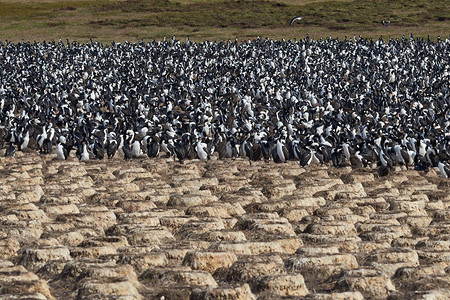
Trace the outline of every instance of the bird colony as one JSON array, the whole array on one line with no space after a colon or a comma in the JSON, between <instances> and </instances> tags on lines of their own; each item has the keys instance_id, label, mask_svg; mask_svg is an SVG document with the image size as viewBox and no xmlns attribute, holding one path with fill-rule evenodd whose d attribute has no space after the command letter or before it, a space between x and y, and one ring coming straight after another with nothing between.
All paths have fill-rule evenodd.
<instances>
[{"instance_id":1,"label":"bird colony","mask_svg":"<svg viewBox=\"0 0 450 300\"><path fill-rule=\"evenodd\" d=\"M85 44L73 42L0 43L0 146L5 156L14 156L17 151L31 152L38 151L43 155L54 153L62 160L75 156L82 161L120 156L127 160L167 156L183 162L188 159L208 160L213 156L223 159L243 158L249 161L270 160L279 163L297 159L302 167L312 164L327 164L335 166L377 167L381 175L386 175L396 164L423 171L436 166L446 178L449 174L450 143L449 127L450 39L433 41L413 38L374 40L359 38L340 40L331 38L315 40L307 38L299 40L279 41L258 38L246 41L196 42L171 39L148 42L103 44L91 41Z\"/></svg>"}]
</instances>

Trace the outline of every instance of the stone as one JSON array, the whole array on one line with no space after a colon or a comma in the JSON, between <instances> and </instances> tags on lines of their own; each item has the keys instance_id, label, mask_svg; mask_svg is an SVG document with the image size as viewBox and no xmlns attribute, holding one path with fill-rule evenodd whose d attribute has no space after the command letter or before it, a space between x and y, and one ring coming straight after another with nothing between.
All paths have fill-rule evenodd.
<instances>
[{"instance_id":1,"label":"stone","mask_svg":"<svg viewBox=\"0 0 450 300\"><path fill-rule=\"evenodd\" d=\"M111 246L93 246L91 247L76 247L70 248L70 253L71 257L77 260L83 258L98 258L101 256L112 254L116 254L117 253L117 249L115 247Z\"/></svg>"},{"instance_id":2,"label":"stone","mask_svg":"<svg viewBox=\"0 0 450 300\"><path fill-rule=\"evenodd\" d=\"M332 276L335 276L344 270L350 270L358 267L358 263L354 255L348 254L329 254L322 256L315 256L305 257L301 255L290 257L286 262L286 269L290 272L299 273L303 275L307 282L312 281L316 281L323 282L327 280Z\"/></svg>"},{"instance_id":3,"label":"stone","mask_svg":"<svg viewBox=\"0 0 450 300\"><path fill-rule=\"evenodd\" d=\"M356 173L352 174L345 174L340 177L343 182L347 184L350 183L350 184L359 183L373 182L375 179L373 174L371 173Z\"/></svg>"},{"instance_id":4,"label":"stone","mask_svg":"<svg viewBox=\"0 0 450 300\"><path fill-rule=\"evenodd\" d=\"M449 262L450 260L450 251L435 251L431 250L425 251L417 250L417 253L420 258L421 259L425 261L431 261L435 263L440 262Z\"/></svg>"},{"instance_id":5,"label":"stone","mask_svg":"<svg viewBox=\"0 0 450 300\"><path fill-rule=\"evenodd\" d=\"M82 243L70 249L71 255L79 259L80 257L87 258L97 258L103 255L116 254L118 249L121 247L128 246L128 242L126 238L121 236L107 236L103 237L95 237L84 239Z\"/></svg>"},{"instance_id":6,"label":"stone","mask_svg":"<svg viewBox=\"0 0 450 300\"><path fill-rule=\"evenodd\" d=\"M201 220L195 221L190 221L185 223L178 231L175 236L179 237L188 236L193 238L202 234L209 231L217 230L221 230L225 229L224 221L220 218L206 218Z\"/></svg>"},{"instance_id":7,"label":"stone","mask_svg":"<svg viewBox=\"0 0 450 300\"><path fill-rule=\"evenodd\" d=\"M390 203L390 209L393 211L400 211L417 214L418 211L422 211L424 210L426 201L422 200L417 200L415 201L411 199L408 199L404 201L402 200L391 200L387 202Z\"/></svg>"},{"instance_id":8,"label":"stone","mask_svg":"<svg viewBox=\"0 0 450 300\"><path fill-rule=\"evenodd\" d=\"M439 251L450 251L450 239L446 239L448 240L424 240L418 241L418 242L415 246L416 249L424 250Z\"/></svg>"},{"instance_id":9,"label":"stone","mask_svg":"<svg viewBox=\"0 0 450 300\"><path fill-rule=\"evenodd\" d=\"M264 194L270 199L279 198L283 197L283 196L291 194L296 190L296 186L294 182L291 180L274 180L276 179L272 180L271 184L266 185L263 189Z\"/></svg>"},{"instance_id":10,"label":"stone","mask_svg":"<svg viewBox=\"0 0 450 300\"><path fill-rule=\"evenodd\" d=\"M255 296L252 292L249 285L245 282L243 285L233 286L221 286L213 288L207 288L203 290L198 291L194 291L194 293L190 298L194 300L199 299L210 299L233 300L256 300Z\"/></svg>"},{"instance_id":11,"label":"stone","mask_svg":"<svg viewBox=\"0 0 450 300\"><path fill-rule=\"evenodd\" d=\"M383 270L384 274L390 277L394 275L398 268L408 266L419 266L419 257L417 252L413 250L405 248L388 248L386 249L376 250L369 254L366 258L364 265L369 266L369 265L375 267L376 269Z\"/></svg>"},{"instance_id":12,"label":"stone","mask_svg":"<svg viewBox=\"0 0 450 300\"><path fill-rule=\"evenodd\" d=\"M237 255L256 255L266 253L283 253L290 254L294 253L297 249L303 245L302 240L298 238L293 238L287 237L287 238L276 240L264 242L253 242L231 243L225 243L227 242L213 244L210 249L216 250L235 253Z\"/></svg>"},{"instance_id":13,"label":"stone","mask_svg":"<svg viewBox=\"0 0 450 300\"><path fill-rule=\"evenodd\" d=\"M205 204L208 202L205 198L195 195L174 195L173 197L172 195L167 203L168 208L169 207L187 207Z\"/></svg>"},{"instance_id":14,"label":"stone","mask_svg":"<svg viewBox=\"0 0 450 300\"><path fill-rule=\"evenodd\" d=\"M168 265L169 261L166 253L158 252L148 252L140 253L136 254L136 251L131 251L133 249L129 249L130 253L119 253L116 261L120 264L124 264L133 266L136 271L140 273L150 268L157 267L163 267Z\"/></svg>"},{"instance_id":15,"label":"stone","mask_svg":"<svg viewBox=\"0 0 450 300\"><path fill-rule=\"evenodd\" d=\"M359 235L363 240L370 241L376 241L380 242L387 241L391 241L394 239L404 236L410 236L411 232L409 226L405 225L376 224L371 224L364 227L372 229L363 232ZM363 229L362 225L359 229L357 225L357 230L359 231ZM397 222L397 220L394 221Z\"/></svg>"},{"instance_id":16,"label":"stone","mask_svg":"<svg viewBox=\"0 0 450 300\"><path fill-rule=\"evenodd\" d=\"M328 235L341 236L339 235L347 236L351 236L356 235L356 230L354 225L350 223L342 222L322 222L318 223L314 223L308 226L304 232L307 233L319 235Z\"/></svg>"},{"instance_id":17,"label":"stone","mask_svg":"<svg viewBox=\"0 0 450 300\"><path fill-rule=\"evenodd\" d=\"M20 244L17 239L5 237L5 238L0 239L0 259L9 259L14 256L16 255L20 248Z\"/></svg>"},{"instance_id":18,"label":"stone","mask_svg":"<svg viewBox=\"0 0 450 300\"><path fill-rule=\"evenodd\" d=\"M70 252L68 248L64 246L60 245L61 246L54 246L42 248L35 249L31 248L26 249L23 253L20 263L29 270L37 271L42 267L49 261L56 260L64 260L66 261L71 259Z\"/></svg>"},{"instance_id":19,"label":"stone","mask_svg":"<svg viewBox=\"0 0 450 300\"><path fill-rule=\"evenodd\" d=\"M311 215L308 211L308 210L301 208L291 208L293 209L288 209L284 210L281 214L281 216L287 219L290 223L294 223L299 222L306 216L310 216Z\"/></svg>"},{"instance_id":20,"label":"stone","mask_svg":"<svg viewBox=\"0 0 450 300\"><path fill-rule=\"evenodd\" d=\"M33 292L35 293L24 293L12 295L12 294L1 296L0 295L0 299L14 300L45 300L49 299L42 294L37 292Z\"/></svg>"},{"instance_id":21,"label":"stone","mask_svg":"<svg viewBox=\"0 0 450 300\"><path fill-rule=\"evenodd\" d=\"M433 289L435 290L421 291L416 290L414 291L399 291L391 293L392 294L388 297L393 300L408 299L416 300L423 299L432 299L445 300L450 298L450 293L448 290L438 289Z\"/></svg>"},{"instance_id":22,"label":"stone","mask_svg":"<svg viewBox=\"0 0 450 300\"><path fill-rule=\"evenodd\" d=\"M256 231L261 231L268 234L277 234L285 236L296 236L296 235L292 226L286 218L280 218L277 214L261 213L254 215L244 215L236 224L234 228L236 229Z\"/></svg>"},{"instance_id":23,"label":"stone","mask_svg":"<svg viewBox=\"0 0 450 300\"><path fill-rule=\"evenodd\" d=\"M305 246L303 247L298 249L295 253L295 254L307 256L317 256L324 255L337 254L339 253L339 249L335 246L323 247L314 247L310 246L306 247Z\"/></svg>"},{"instance_id":24,"label":"stone","mask_svg":"<svg viewBox=\"0 0 450 300\"><path fill-rule=\"evenodd\" d=\"M168 229L169 230L173 233L180 229L183 225L189 222L197 222L200 220L195 216L189 216L182 215L178 216L170 216L162 217L159 219L160 225L167 227Z\"/></svg>"},{"instance_id":25,"label":"stone","mask_svg":"<svg viewBox=\"0 0 450 300\"><path fill-rule=\"evenodd\" d=\"M353 291L355 292L335 292L327 294L321 293L310 294L304 299L313 300L364 300L364 296L358 291Z\"/></svg>"},{"instance_id":26,"label":"stone","mask_svg":"<svg viewBox=\"0 0 450 300\"><path fill-rule=\"evenodd\" d=\"M129 280L123 279L107 279L103 278L101 279L92 279L78 283L77 294L77 299L85 299L93 297L104 297L113 296L117 299L116 297L129 297L129 299L143 299L139 293L137 288Z\"/></svg>"},{"instance_id":27,"label":"stone","mask_svg":"<svg viewBox=\"0 0 450 300\"><path fill-rule=\"evenodd\" d=\"M357 250L362 240L359 236L343 236L323 235L319 235L309 234L306 233L297 235L307 244L311 243L316 244L334 245L338 248L340 252L352 252Z\"/></svg>"},{"instance_id":28,"label":"stone","mask_svg":"<svg viewBox=\"0 0 450 300\"><path fill-rule=\"evenodd\" d=\"M70 214L60 215L58 219L62 221L71 222L79 227L96 227L105 229L110 227L114 225L117 221L116 216L113 211L110 211L107 207L103 207L98 207L83 208L80 213L74 214Z\"/></svg>"},{"instance_id":29,"label":"stone","mask_svg":"<svg viewBox=\"0 0 450 300\"><path fill-rule=\"evenodd\" d=\"M386 242L372 241L362 241L362 242L358 244L358 248L364 257L365 257L367 252L368 253L374 252L378 250L390 248L394 241L390 243L385 241Z\"/></svg>"},{"instance_id":30,"label":"stone","mask_svg":"<svg viewBox=\"0 0 450 300\"><path fill-rule=\"evenodd\" d=\"M199 239L207 241L216 242L222 241L237 242L242 242L247 241L247 239L245 235L242 231L226 230L218 230L216 231L210 231L206 232L199 236Z\"/></svg>"},{"instance_id":31,"label":"stone","mask_svg":"<svg viewBox=\"0 0 450 300\"><path fill-rule=\"evenodd\" d=\"M33 209L24 209L16 210L13 212L17 217L18 220L38 220L41 222L49 222L50 220L47 216L45 212L39 209L35 208Z\"/></svg>"},{"instance_id":32,"label":"stone","mask_svg":"<svg viewBox=\"0 0 450 300\"><path fill-rule=\"evenodd\" d=\"M34 281L38 280L38 278L35 273L27 271L23 266L14 266L14 264L10 262L4 262L0 268L0 284L11 284L15 282L21 282Z\"/></svg>"},{"instance_id":33,"label":"stone","mask_svg":"<svg viewBox=\"0 0 450 300\"><path fill-rule=\"evenodd\" d=\"M418 236L423 237L425 236L431 238L435 238L439 239L442 235L450 235L450 224L446 224L442 222L438 222L440 223L432 223L428 226L423 228L420 227L414 228L414 234Z\"/></svg>"},{"instance_id":34,"label":"stone","mask_svg":"<svg viewBox=\"0 0 450 300\"><path fill-rule=\"evenodd\" d=\"M75 204L71 203L72 204L58 205L44 205L43 210L48 214L60 215L65 214L77 214L79 213L79 209L78 208Z\"/></svg>"},{"instance_id":35,"label":"stone","mask_svg":"<svg viewBox=\"0 0 450 300\"><path fill-rule=\"evenodd\" d=\"M303 195L303 197L307 197L315 195L320 192L328 190L330 190L334 185L343 183L342 180L338 179L331 179L325 178L327 179L321 179L313 177L309 177L311 179L305 180L305 182L297 189L296 193L300 195ZM302 174L305 178L309 178L307 177L307 172Z\"/></svg>"},{"instance_id":36,"label":"stone","mask_svg":"<svg viewBox=\"0 0 450 300\"><path fill-rule=\"evenodd\" d=\"M238 193L226 193L222 196L221 201L233 204L238 203L244 207L248 206L250 204L256 203L260 203L266 200L267 200L267 198L260 190L256 189L251 189L249 190L241 190L240 189ZM245 185L245 183L239 183L239 185Z\"/></svg>"},{"instance_id":37,"label":"stone","mask_svg":"<svg viewBox=\"0 0 450 300\"><path fill-rule=\"evenodd\" d=\"M123 224L138 224L152 226L157 226L161 225L166 226L163 224L161 224L161 221L159 217L155 216L153 212L148 211L145 211L141 212L117 212L116 214L118 221L118 223Z\"/></svg>"},{"instance_id":38,"label":"stone","mask_svg":"<svg viewBox=\"0 0 450 300\"><path fill-rule=\"evenodd\" d=\"M239 216L246 213L244 209L237 203L233 205L234 204L227 203L213 202L206 205L194 206L189 207L186 211L186 215L192 215L196 216L200 218L205 217L214 217L227 218L231 218L231 216Z\"/></svg>"},{"instance_id":39,"label":"stone","mask_svg":"<svg viewBox=\"0 0 450 300\"><path fill-rule=\"evenodd\" d=\"M125 212L130 213L145 211L148 211L152 209L157 207L151 200L145 201L136 200L138 201L130 200L120 200L116 205L116 207L118 207L122 208Z\"/></svg>"},{"instance_id":40,"label":"stone","mask_svg":"<svg viewBox=\"0 0 450 300\"><path fill-rule=\"evenodd\" d=\"M228 269L232 264L238 260L234 253L226 252L215 252L198 251L194 252L187 252L185 257L183 261L183 265L189 266L194 270L203 270L212 273L220 268Z\"/></svg>"},{"instance_id":41,"label":"stone","mask_svg":"<svg viewBox=\"0 0 450 300\"><path fill-rule=\"evenodd\" d=\"M428 173L399 169L394 175L378 178L375 169L352 170L349 166L337 169L324 166L301 168L295 160L282 164L255 162L250 167L245 160L219 160L215 157L207 163L189 160L182 164L166 158L140 159L125 162L121 156L110 160L79 162L73 155L66 161L57 160L56 155L42 156L31 151L26 153L19 152L14 160L0 159L0 273L1 299L161 299L278 299L291 298L314 299L398 299L449 298L450 224L450 184L431 167Z\"/></svg>"},{"instance_id":42,"label":"stone","mask_svg":"<svg viewBox=\"0 0 450 300\"><path fill-rule=\"evenodd\" d=\"M132 266L128 265L118 265L111 263L109 264L107 263L102 265L92 266L83 269L77 280L87 280L103 278L114 279L126 279L131 282L134 286L138 287L139 283L137 279L137 276Z\"/></svg>"},{"instance_id":43,"label":"stone","mask_svg":"<svg viewBox=\"0 0 450 300\"><path fill-rule=\"evenodd\" d=\"M445 262L439 262L441 263L436 263L432 265L421 265L413 267L402 267L398 269L392 278L396 281L401 281L403 285L413 285L415 281L428 276L436 275L441 276L445 276L446 272L445 269L449 265Z\"/></svg>"},{"instance_id":44,"label":"stone","mask_svg":"<svg viewBox=\"0 0 450 300\"><path fill-rule=\"evenodd\" d=\"M23 203L32 203L39 202L39 201L44 194L44 192L41 186L39 185L31 185L33 186L28 186L28 188L24 188L27 186L22 186L21 189L26 191L19 192L18 191L17 196L16 198L18 202Z\"/></svg>"},{"instance_id":45,"label":"stone","mask_svg":"<svg viewBox=\"0 0 450 300\"><path fill-rule=\"evenodd\" d=\"M64 166L59 169L59 173L60 172L64 175L69 176L73 178L78 178L86 175L87 173L85 167L81 165L76 165L78 166Z\"/></svg>"},{"instance_id":46,"label":"stone","mask_svg":"<svg viewBox=\"0 0 450 300\"><path fill-rule=\"evenodd\" d=\"M56 206L61 205L76 205L84 202L84 198L82 195L78 194L65 193L64 195L57 194L53 194L46 189L46 193L41 197L40 204L51 204ZM79 212L78 207L78 205L77 207L77 214ZM43 205L44 211L45 209L45 205Z\"/></svg>"},{"instance_id":47,"label":"stone","mask_svg":"<svg viewBox=\"0 0 450 300\"><path fill-rule=\"evenodd\" d=\"M355 290L360 292L364 297L375 298L386 298L392 292L396 290L394 286L389 277L382 272L377 270L367 269L357 269L353 270L344 271L342 275L336 283L335 288L339 290Z\"/></svg>"},{"instance_id":48,"label":"stone","mask_svg":"<svg viewBox=\"0 0 450 300\"><path fill-rule=\"evenodd\" d=\"M401 222L406 224L410 226L410 228L422 227L428 227L428 225L430 225L433 220L431 217L425 216L407 216L409 217L405 217Z\"/></svg>"},{"instance_id":49,"label":"stone","mask_svg":"<svg viewBox=\"0 0 450 300\"><path fill-rule=\"evenodd\" d=\"M167 205L168 201L170 200L170 196L169 193L164 193L160 194L155 194L148 197L148 199L154 203L159 207L163 207Z\"/></svg>"},{"instance_id":50,"label":"stone","mask_svg":"<svg viewBox=\"0 0 450 300\"><path fill-rule=\"evenodd\" d=\"M80 244L84 239L84 237L81 232L77 231L68 231L70 232L63 233L56 237L57 239L62 245L67 246L76 246Z\"/></svg>"},{"instance_id":51,"label":"stone","mask_svg":"<svg viewBox=\"0 0 450 300\"><path fill-rule=\"evenodd\" d=\"M272 275L278 275L287 274L282 259L277 255L259 255L257 256L243 256L230 267L227 276L227 281L240 282L244 282L255 277L261 276Z\"/></svg>"},{"instance_id":52,"label":"stone","mask_svg":"<svg viewBox=\"0 0 450 300\"><path fill-rule=\"evenodd\" d=\"M218 286L216 282L210 273L203 271L197 270L193 270L188 267L181 267L176 268L151 268L143 272L140 276L140 280L148 281L152 284L163 282L167 285L178 285L201 286L207 286L216 287Z\"/></svg>"},{"instance_id":53,"label":"stone","mask_svg":"<svg viewBox=\"0 0 450 300\"><path fill-rule=\"evenodd\" d=\"M34 273L28 271L22 266L6 266L0 268L0 280L1 294L10 294L14 295L34 293L38 293L44 296L48 299L55 299L52 295L49 287L46 281L38 278Z\"/></svg>"},{"instance_id":54,"label":"stone","mask_svg":"<svg viewBox=\"0 0 450 300\"><path fill-rule=\"evenodd\" d=\"M61 274L67 262L66 260L51 260L47 262L35 273L39 276L39 277L45 279L50 280L55 278Z\"/></svg>"},{"instance_id":55,"label":"stone","mask_svg":"<svg viewBox=\"0 0 450 300\"><path fill-rule=\"evenodd\" d=\"M134 246L155 245L159 245L163 243L176 240L171 232L166 228L162 226L151 226L136 224L122 224L120 225L115 225L109 230L109 234L113 235L122 236L127 236L128 243Z\"/></svg>"},{"instance_id":56,"label":"stone","mask_svg":"<svg viewBox=\"0 0 450 300\"><path fill-rule=\"evenodd\" d=\"M191 300L195 299L194 295L194 291L198 292L197 293L197 298L204 299L200 297L204 294L204 289L197 288L193 289L192 287L184 286L171 286L169 287L163 287L154 297L154 299L181 300Z\"/></svg>"},{"instance_id":57,"label":"stone","mask_svg":"<svg viewBox=\"0 0 450 300\"><path fill-rule=\"evenodd\" d=\"M271 294L278 296L284 296L299 297L306 296L309 292L305 284L304 279L302 275L298 274L299 275L286 275L264 276L255 278L251 281L253 290L257 292L268 292Z\"/></svg>"},{"instance_id":58,"label":"stone","mask_svg":"<svg viewBox=\"0 0 450 300\"><path fill-rule=\"evenodd\" d=\"M434 213L433 218L434 219L438 221L450 221L450 209L447 209L443 210L439 210Z\"/></svg>"}]
</instances>

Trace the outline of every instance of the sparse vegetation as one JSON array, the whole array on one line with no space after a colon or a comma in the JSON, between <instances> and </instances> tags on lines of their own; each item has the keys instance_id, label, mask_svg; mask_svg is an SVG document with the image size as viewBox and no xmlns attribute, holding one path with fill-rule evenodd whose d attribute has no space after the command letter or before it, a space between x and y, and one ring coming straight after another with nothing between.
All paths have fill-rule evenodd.
<instances>
[{"instance_id":1,"label":"sparse vegetation","mask_svg":"<svg viewBox=\"0 0 450 300\"><path fill-rule=\"evenodd\" d=\"M210 39L215 40L240 38L245 39L260 36L278 39L302 38L307 34L315 38L330 36L339 37L358 35L371 38L386 37L397 37L411 33L417 36L430 36L434 38L439 35L446 37L450 32L450 9L445 0L432 0L428 1L412 0L389 1L385 0L338 1L304 0L297 1L287 0L180 0L176 1L164 0L121 0L67 1L49 0L39 3L28 0L17 1L7 0L0 0L0 40L37 40L66 38L81 41L91 38L106 42L113 40L141 40L156 39L174 35L178 37L189 36L194 40ZM305 19L289 28L289 20L295 15L301 15ZM380 22L385 19L391 20L390 28L385 28Z\"/></svg>"}]
</instances>

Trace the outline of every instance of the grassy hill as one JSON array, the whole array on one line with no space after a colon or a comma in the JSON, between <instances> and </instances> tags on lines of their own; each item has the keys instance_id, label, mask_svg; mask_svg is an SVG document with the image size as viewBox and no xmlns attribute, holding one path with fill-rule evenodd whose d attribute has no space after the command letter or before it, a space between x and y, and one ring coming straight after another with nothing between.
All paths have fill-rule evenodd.
<instances>
[{"instance_id":1,"label":"grassy hill","mask_svg":"<svg viewBox=\"0 0 450 300\"><path fill-rule=\"evenodd\" d=\"M39 3L29 0L0 0L0 40L25 41L38 41L62 38L81 42L92 39L104 42L115 41L132 41L158 39L174 36L183 40L187 35L193 40L218 40L238 38L242 40L259 36L280 39L304 38L308 34L314 38L333 36L341 38L348 36L359 35L370 38L377 38L381 35L386 38L412 34L416 36L447 37L450 33L450 9L447 0L399 0L395 1L383 0L337 0L333 1L317 0L148 0L113 0L73 1L47 0ZM303 20L289 27L289 20L296 15L303 16ZM386 28L381 24L381 20L391 20L390 26Z\"/></svg>"}]
</instances>

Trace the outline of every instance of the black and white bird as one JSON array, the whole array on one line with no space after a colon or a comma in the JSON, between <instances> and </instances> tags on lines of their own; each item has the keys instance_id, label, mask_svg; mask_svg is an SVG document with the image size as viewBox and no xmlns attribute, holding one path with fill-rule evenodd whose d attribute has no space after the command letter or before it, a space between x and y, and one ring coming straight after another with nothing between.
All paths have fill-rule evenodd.
<instances>
[{"instance_id":1,"label":"black and white bird","mask_svg":"<svg viewBox=\"0 0 450 300\"><path fill-rule=\"evenodd\" d=\"M301 154L300 159L300 166L304 167L307 166L316 164L322 164L323 162L323 157L313 149L306 147L305 151Z\"/></svg>"},{"instance_id":2,"label":"black and white bird","mask_svg":"<svg viewBox=\"0 0 450 300\"><path fill-rule=\"evenodd\" d=\"M130 145L130 140L129 138L125 140L123 140L122 153L124 157L125 160L131 160L133 157L132 149Z\"/></svg>"},{"instance_id":3,"label":"black and white bird","mask_svg":"<svg viewBox=\"0 0 450 300\"><path fill-rule=\"evenodd\" d=\"M377 171L378 175L379 176L381 177L388 176L390 172L390 169L386 166L383 165L379 166Z\"/></svg>"},{"instance_id":4,"label":"black and white bird","mask_svg":"<svg viewBox=\"0 0 450 300\"><path fill-rule=\"evenodd\" d=\"M104 159L105 145L104 147L103 141L98 141L100 140L95 139L93 144L91 150L95 158L100 159L100 160Z\"/></svg>"},{"instance_id":5,"label":"black and white bird","mask_svg":"<svg viewBox=\"0 0 450 300\"><path fill-rule=\"evenodd\" d=\"M203 143L201 138L200 137L196 145L195 149L197 153L198 158L202 161L207 161L209 158L209 156L206 143Z\"/></svg>"},{"instance_id":6,"label":"black and white bird","mask_svg":"<svg viewBox=\"0 0 450 300\"><path fill-rule=\"evenodd\" d=\"M25 150L24 156L32 152L50 154L56 146L57 159L67 159L73 146L77 151L77 157L102 159L104 150L109 159L121 154L128 161L145 153L151 159L158 157L160 151L181 161L198 158L205 160L217 154L220 159L241 157L251 162L263 159L279 163L297 159L303 165L332 162L334 167L380 166L379 175L389 174L392 167L400 165L426 172L431 168L445 166L450 159L450 123L447 118L450 110L448 83L450 72L447 61L450 54L449 39L433 41L412 37L377 41L355 37L351 40L326 39L314 40L307 36L303 39L276 41L258 38L240 43L233 41L195 43L187 39L185 44L174 38L146 43L113 43L107 46L93 42L85 44L59 42L3 44L0 87L0 149ZM304 19L297 16L290 21L290 27ZM389 21L385 20L383 26L389 26Z\"/></svg>"},{"instance_id":7,"label":"black and white bird","mask_svg":"<svg viewBox=\"0 0 450 300\"><path fill-rule=\"evenodd\" d=\"M296 16L292 18L289 25L291 26L295 23L294 22L302 20L302 17L298 16Z\"/></svg>"},{"instance_id":8,"label":"black and white bird","mask_svg":"<svg viewBox=\"0 0 450 300\"><path fill-rule=\"evenodd\" d=\"M226 143L226 152L228 157L234 159L236 159L239 155L239 144L237 144L234 138L230 138Z\"/></svg>"},{"instance_id":9,"label":"black and white bird","mask_svg":"<svg viewBox=\"0 0 450 300\"><path fill-rule=\"evenodd\" d=\"M183 141L180 137L174 144L174 153L175 157L179 160L180 163L184 163L185 159L187 159L189 154L190 148L190 147L189 143L183 142Z\"/></svg>"},{"instance_id":10,"label":"black and white bird","mask_svg":"<svg viewBox=\"0 0 450 300\"><path fill-rule=\"evenodd\" d=\"M168 158L173 156L173 139L169 138L165 138L161 140L161 144L160 146L161 148Z\"/></svg>"},{"instance_id":11,"label":"black and white bird","mask_svg":"<svg viewBox=\"0 0 450 300\"><path fill-rule=\"evenodd\" d=\"M286 163L289 158L289 152L287 148L284 143L280 140L278 139L272 151L272 156L275 162L280 163Z\"/></svg>"},{"instance_id":12,"label":"black and white bird","mask_svg":"<svg viewBox=\"0 0 450 300\"><path fill-rule=\"evenodd\" d=\"M160 151L160 145L157 137L151 137L147 139L147 146L146 144L147 150L147 156L150 158L154 158L158 156Z\"/></svg>"},{"instance_id":13,"label":"black and white bird","mask_svg":"<svg viewBox=\"0 0 450 300\"><path fill-rule=\"evenodd\" d=\"M68 156L68 152L61 142L58 142L56 146L56 152L58 159L63 160L67 160L69 155Z\"/></svg>"},{"instance_id":14,"label":"black and white bird","mask_svg":"<svg viewBox=\"0 0 450 300\"><path fill-rule=\"evenodd\" d=\"M360 151L356 151L355 154L350 156L350 163L352 167L352 168L359 169L360 169L367 166L367 162L360 153Z\"/></svg>"},{"instance_id":15,"label":"black and white bird","mask_svg":"<svg viewBox=\"0 0 450 300\"><path fill-rule=\"evenodd\" d=\"M23 135L22 132L19 136L18 141L18 150L21 151L22 151L27 148L30 140L29 131L25 131L27 132Z\"/></svg>"},{"instance_id":16,"label":"black and white bird","mask_svg":"<svg viewBox=\"0 0 450 300\"><path fill-rule=\"evenodd\" d=\"M134 141L131 147L131 154L133 158L137 158L143 155L143 151L142 151L140 142L136 140L137 141Z\"/></svg>"},{"instance_id":17,"label":"black and white bird","mask_svg":"<svg viewBox=\"0 0 450 300\"><path fill-rule=\"evenodd\" d=\"M118 143L116 139L108 139L106 144L105 146L107 154L108 159L109 159L113 158L118 148Z\"/></svg>"},{"instance_id":18,"label":"black and white bird","mask_svg":"<svg viewBox=\"0 0 450 300\"><path fill-rule=\"evenodd\" d=\"M13 143L11 142L9 146L6 150L5 155L5 157L15 157L16 149Z\"/></svg>"},{"instance_id":19,"label":"black and white bird","mask_svg":"<svg viewBox=\"0 0 450 300\"><path fill-rule=\"evenodd\" d=\"M437 165L440 172L446 179L448 179L450 175L450 165L447 163L439 162L438 165Z\"/></svg>"},{"instance_id":20,"label":"black and white bird","mask_svg":"<svg viewBox=\"0 0 450 300\"><path fill-rule=\"evenodd\" d=\"M391 157L386 153L382 150L381 150L379 155L380 161L380 165L387 168L391 170L394 168L394 163Z\"/></svg>"},{"instance_id":21,"label":"black and white bird","mask_svg":"<svg viewBox=\"0 0 450 300\"><path fill-rule=\"evenodd\" d=\"M46 140L48 136L46 128L46 126L43 126L42 131L42 133L36 137L36 141L38 145L38 150L42 150L43 145L44 141L45 140Z\"/></svg>"},{"instance_id":22,"label":"black and white bird","mask_svg":"<svg viewBox=\"0 0 450 300\"><path fill-rule=\"evenodd\" d=\"M87 142L82 142L79 146L77 150L77 151L76 155L80 161L87 161L89 160L89 156L88 147L86 143Z\"/></svg>"}]
</instances>

